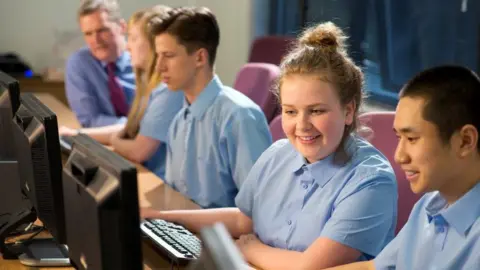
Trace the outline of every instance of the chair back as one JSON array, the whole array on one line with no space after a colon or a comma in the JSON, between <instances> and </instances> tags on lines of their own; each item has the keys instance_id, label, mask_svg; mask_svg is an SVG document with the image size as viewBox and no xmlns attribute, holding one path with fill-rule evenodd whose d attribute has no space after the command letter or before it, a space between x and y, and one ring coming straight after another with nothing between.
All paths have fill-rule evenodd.
<instances>
[{"instance_id":1,"label":"chair back","mask_svg":"<svg viewBox=\"0 0 480 270\"><path fill-rule=\"evenodd\" d=\"M287 36L264 36L258 38L254 40L251 47L250 54L248 62L254 62L269 63L279 65L281 61L284 56L288 51L289 47L295 42L295 38Z\"/></svg>"},{"instance_id":2,"label":"chair back","mask_svg":"<svg viewBox=\"0 0 480 270\"><path fill-rule=\"evenodd\" d=\"M280 73L279 67L275 65L266 63L246 63L237 74L234 84L234 88L247 96L262 108L268 122L270 122L278 111L278 104L275 96L272 91L272 88Z\"/></svg>"}]
</instances>

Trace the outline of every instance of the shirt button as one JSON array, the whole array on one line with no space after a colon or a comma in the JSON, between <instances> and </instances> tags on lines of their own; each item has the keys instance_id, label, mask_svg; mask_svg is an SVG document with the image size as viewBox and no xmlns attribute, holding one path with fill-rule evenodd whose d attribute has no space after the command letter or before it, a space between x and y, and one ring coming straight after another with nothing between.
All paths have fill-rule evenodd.
<instances>
[{"instance_id":1,"label":"shirt button","mask_svg":"<svg viewBox=\"0 0 480 270\"><path fill-rule=\"evenodd\" d=\"M308 189L308 185L306 184L304 184L303 187L304 189Z\"/></svg>"},{"instance_id":2,"label":"shirt button","mask_svg":"<svg viewBox=\"0 0 480 270\"><path fill-rule=\"evenodd\" d=\"M287 222L288 225L291 225L292 223L291 219L290 221L289 219Z\"/></svg>"}]
</instances>

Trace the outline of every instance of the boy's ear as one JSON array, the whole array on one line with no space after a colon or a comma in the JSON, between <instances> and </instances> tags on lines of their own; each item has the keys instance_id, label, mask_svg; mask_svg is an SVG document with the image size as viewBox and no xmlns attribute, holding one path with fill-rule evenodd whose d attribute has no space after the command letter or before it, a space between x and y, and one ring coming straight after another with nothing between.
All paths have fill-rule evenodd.
<instances>
[{"instance_id":1,"label":"boy's ear","mask_svg":"<svg viewBox=\"0 0 480 270\"><path fill-rule=\"evenodd\" d=\"M469 124L464 126L457 132L452 136L453 145L457 150L458 155L462 158L466 157L472 153L477 152L478 138L478 131L473 125Z\"/></svg>"},{"instance_id":2,"label":"boy's ear","mask_svg":"<svg viewBox=\"0 0 480 270\"><path fill-rule=\"evenodd\" d=\"M205 65L208 65L209 63L208 57L208 53L206 49L205 48L201 48L197 50L196 55L196 61L197 67L201 67Z\"/></svg>"}]
</instances>

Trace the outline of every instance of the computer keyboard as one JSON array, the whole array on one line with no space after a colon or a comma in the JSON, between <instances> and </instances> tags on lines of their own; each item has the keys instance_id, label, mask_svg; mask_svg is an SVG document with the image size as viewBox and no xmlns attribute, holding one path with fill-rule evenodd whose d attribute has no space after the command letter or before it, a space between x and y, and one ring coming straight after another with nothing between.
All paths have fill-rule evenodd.
<instances>
[{"instance_id":1,"label":"computer keyboard","mask_svg":"<svg viewBox=\"0 0 480 270\"><path fill-rule=\"evenodd\" d=\"M163 252L172 260L179 264L185 264L200 257L201 249L201 242L199 238L182 226L164 220L156 219L145 219L140 225L142 233L145 235Z\"/></svg>"},{"instance_id":2,"label":"computer keyboard","mask_svg":"<svg viewBox=\"0 0 480 270\"><path fill-rule=\"evenodd\" d=\"M74 137L68 136L60 136L60 145L61 151L63 154L68 156L72 150L73 138Z\"/></svg>"}]
</instances>

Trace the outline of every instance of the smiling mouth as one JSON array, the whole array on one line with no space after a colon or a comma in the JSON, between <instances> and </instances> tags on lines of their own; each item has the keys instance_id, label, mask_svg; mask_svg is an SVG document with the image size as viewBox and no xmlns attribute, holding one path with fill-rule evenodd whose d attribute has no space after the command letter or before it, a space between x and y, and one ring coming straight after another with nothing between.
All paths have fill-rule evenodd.
<instances>
[{"instance_id":1,"label":"smiling mouth","mask_svg":"<svg viewBox=\"0 0 480 270\"><path fill-rule=\"evenodd\" d=\"M301 143L310 144L308 143L313 143L316 139L320 137L320 135L316 135L318 136L297 136L297 139L299 139Z\"/></svg>"},{"instance_id":2,"label":"smiling mouth","mask_svg":"<svg viewBox=\"0 0 480 270\"><path fill-rule=\"evenodd\" d=\"M419 172L415 171L405 171L405 174L408 181L412 181L416 179L419 175Z\"/></svg>"}]
</instances>

